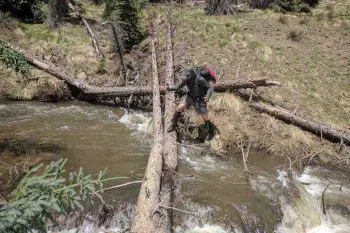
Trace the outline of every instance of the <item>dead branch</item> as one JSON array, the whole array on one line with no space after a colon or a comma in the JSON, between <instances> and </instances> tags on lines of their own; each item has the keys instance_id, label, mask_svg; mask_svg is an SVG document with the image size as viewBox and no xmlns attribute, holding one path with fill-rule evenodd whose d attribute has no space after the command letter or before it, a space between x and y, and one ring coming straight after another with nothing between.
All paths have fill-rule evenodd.
<instances>
[{"instance_id":1,"label":"dead branch","mask_svg":"<svg viewBox=\"0 0 350 233\"><path fill-rule=\"evenodd\" d=\"M324 197L326 192L326 191L330 185L330 183L328 184L327 185L323 191L322 194L321 199L322 197L322 211L325 216L326 214L325 199Z\"/></svg>"},{"instance_id":2,"label":"dead branch","mask_svg":"<svg viewBox=\"0 0 350 233\"><path fill-rule=\"evenodd\" d=\"M86 28L89 35L90 35L92 44L95 50L96 54L98 58L102 58L104 57L103 53L102 53L98 43L97 38L87 21L82 15L81 18L81 19Z\"/></svg>"},{"instance_id":3,"label":"dead branch","mask_svg":"<svg viewBox=\"0 0 350 233\"><path fill-rule=\"evenodd\" d=\"M133 181L131 182L125 183L123 184L110 187L98 190L97 192L96 190L96 193L101 192L108 190L109 190L121 187L127 186L132 184L141 183L143 182L141 181Z\"/></svg>"}]
</instances>

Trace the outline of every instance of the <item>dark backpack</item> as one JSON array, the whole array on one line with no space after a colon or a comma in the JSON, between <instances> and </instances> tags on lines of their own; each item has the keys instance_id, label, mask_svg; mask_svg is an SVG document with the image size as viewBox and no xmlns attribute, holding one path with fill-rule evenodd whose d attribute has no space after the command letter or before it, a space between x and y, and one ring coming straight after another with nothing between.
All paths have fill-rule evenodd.
<instances>
[{"instance_id":1,"label":"dark backpack","mask_svg":"<svg viewBox=\"0 0 350 233\"><path fill-rule=\"evenodd\" d=\"M189 94L195 97L199 96L201 91L200 90L199 81L201 77L202 76L203 76L202 72L206 69L203 67L193 67L185 70L187 79L187 81L186 85L188 89Z\"/></svg>"}]
</instances>

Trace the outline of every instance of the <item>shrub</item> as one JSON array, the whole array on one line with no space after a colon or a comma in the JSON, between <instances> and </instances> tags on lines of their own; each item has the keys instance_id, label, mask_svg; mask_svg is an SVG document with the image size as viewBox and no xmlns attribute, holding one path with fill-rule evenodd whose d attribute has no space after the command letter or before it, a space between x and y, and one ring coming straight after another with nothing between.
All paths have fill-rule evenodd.
<instances>
[{"instance_id":1,"label":"shrub","mask_svg":"<svg viewBox=\"0 0 350 233\"><path fill-rule=\"evenodd\" d=\"M287 16L283 15L281 15L278 19L279 22L286 25L288 24L288 20Z\"/></svg>"},{"instance_id":2,"label":"shrub","mask_svg":"<svg viewBox=\"0 0 350 233\"><path fill-rule=\"evenodd\" d=\"M11 49L5 42L0 40L0 61L5 64L8 68L11 68L22 75L22 76L26 77L30 74L29 73L30 66L27 61L23 54L20 53L12 50Z\"/></svg>"},{"instance_id":3,"label":"shrub","mask_svg":"<svg viewBox=\"0 0 350 233\"><path fill-rule=\"evenodd\" d=\"M328 20L333 20L335 17L335 13L333 5L329 4L326 6L327 14L326 13Z\"/></svg>"},{"instance_id":4,"label":"shrub","mask_svg":"<svg viewBox=\"0 0 350 233\"><path fill-rule=\"evenodd\" d=\"M319 13L314 16L316 16L316 20L319 21L321 21L325 19L325 15L323 13Z\"/></svg>"},{"instance_id":5,"label":"shrub","mask_svg":"<svg viewBox=\"0 0 350 233\"><path fill-rule=\"evenodd\" d=\"M53 213L63 214L70 208L74 208L78 207L82 209L83 207L80 202L85 200L89 197L90 193L102 188L102 178L106 172L100 172L97 178L93 180L92 175L85 175L82 169L77 172L70 172L68 178L65 174L64 166L67 160L60 160L51 163L44 168L42 164L31 169L23 178L19 183L14 191L10 195L10 200L5 203L1 203L0 210L0 232L14 233L21 232L46 232L46 222L48 219L54 222Z\"/></svg>"},{"instance_id":6,"label":"shrub","mask_svg":"<svg viewBox=\"0 0 350 233\"><path fill-rule=\"evenodd\" d=\"M248 4L251 8L257 8L261 9L268 8L272 8L276 12L298 12L307 13L311 11L311 7L318 5L319 0L251 0L247 0L242 2L244 2ZM236 0L208 0L206 8L207 13L211 15L230 15L235 14L236 8L237 5L243 1Z\"/></svg>"},{"instance_id":7,"label":"shrub","mask_svg":"<svg viewBox=\"0 0 350 233\"><path fill-rule=\"evenodd\" d=\"M300 42L301 41L303 37L303 33L302 31L292 30L288 33L287 38L289 39L296 42Z\"/></svg>"},{"instance_id":8,"label":"shrub","mask_svg":"<svg viewBox=\"0 0 350 233\"><path fill-rule=\"evenodd\" d=\"M310 21L310 17L304 16L299 20L299 24L306 24Z\"/></svg>"}]
</instances>

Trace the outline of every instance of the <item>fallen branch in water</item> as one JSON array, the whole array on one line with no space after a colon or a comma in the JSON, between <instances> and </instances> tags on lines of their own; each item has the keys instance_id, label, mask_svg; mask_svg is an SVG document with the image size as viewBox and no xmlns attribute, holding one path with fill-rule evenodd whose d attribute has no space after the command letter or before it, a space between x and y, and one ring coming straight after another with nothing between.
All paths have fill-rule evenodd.
<instances>
[{"instance_id":1,"label":"fallen branch in water","mask_svg":"<svg viewBox=\"0 0 350 233\"><path fill-rule=\"evenodd\" d=\"M252 174L249 170L247 163L248 158L251 144L251 139L249 139L249 141L248 146L246 152L244 149L243 142L241 138L240 143L239 145L237 142L237 147L238 145L241 149L243 162L244 168L244 172L247 178L249 178L250 174L251 176Z\"/></svg>"},{"instance_id":2,"label":"fallen branch in water","mask_svg":"<svg viewBox=\"0 0 350 233\"><path fill-rule=\"evenodd\" d=\"M114 186L102 189L96 191L96 193L101 192L108 190L109 190L121 187L127 186L132 184L141 183L143 182L141 181L133 181L131 182L130 182Z\"/></svg>"},{"instance_id":3,"label":"fallen branch in water","mask_svg":"<svg viewBox=\"0 0 350 233\"><path fill-rule=\"evenodd\" d=\"M324 198L326 190L329 188L330 184L331 183L327 184L327 185L323 191L322 194L321 199L322 197L322 211L325 216L326 214L325 199L326 198Z\"/></svg>"},{"instance_id":4,"label":"fallen branch in water","mask_svg":"<svg viewBox=\"0 0 350 233\"><path fill-rule=\"evenodd\" d=\"M159 205L159 206L163 208L175 210L180 212L190 214L198 217L197 214L198 216L198 212L194 212L182 210L174 207L169 206Z\"/></svg>"}]
</instances>

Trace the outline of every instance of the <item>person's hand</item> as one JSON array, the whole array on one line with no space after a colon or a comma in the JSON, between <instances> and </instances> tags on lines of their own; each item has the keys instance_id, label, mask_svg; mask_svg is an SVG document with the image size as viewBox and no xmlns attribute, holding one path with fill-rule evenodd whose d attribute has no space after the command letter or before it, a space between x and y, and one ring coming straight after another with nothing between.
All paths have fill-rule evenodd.
<instances>
[{"instance_id":1,"label":"person's hand","mask_svg":"<svg viewBox=\"0 0 350 233\"><path fill-rule=\"evenodd\" d=\"M204 100L206 103L209 102L209 98L210 97L206 96L205 95Z\"/></svg>"}]
</instances>

